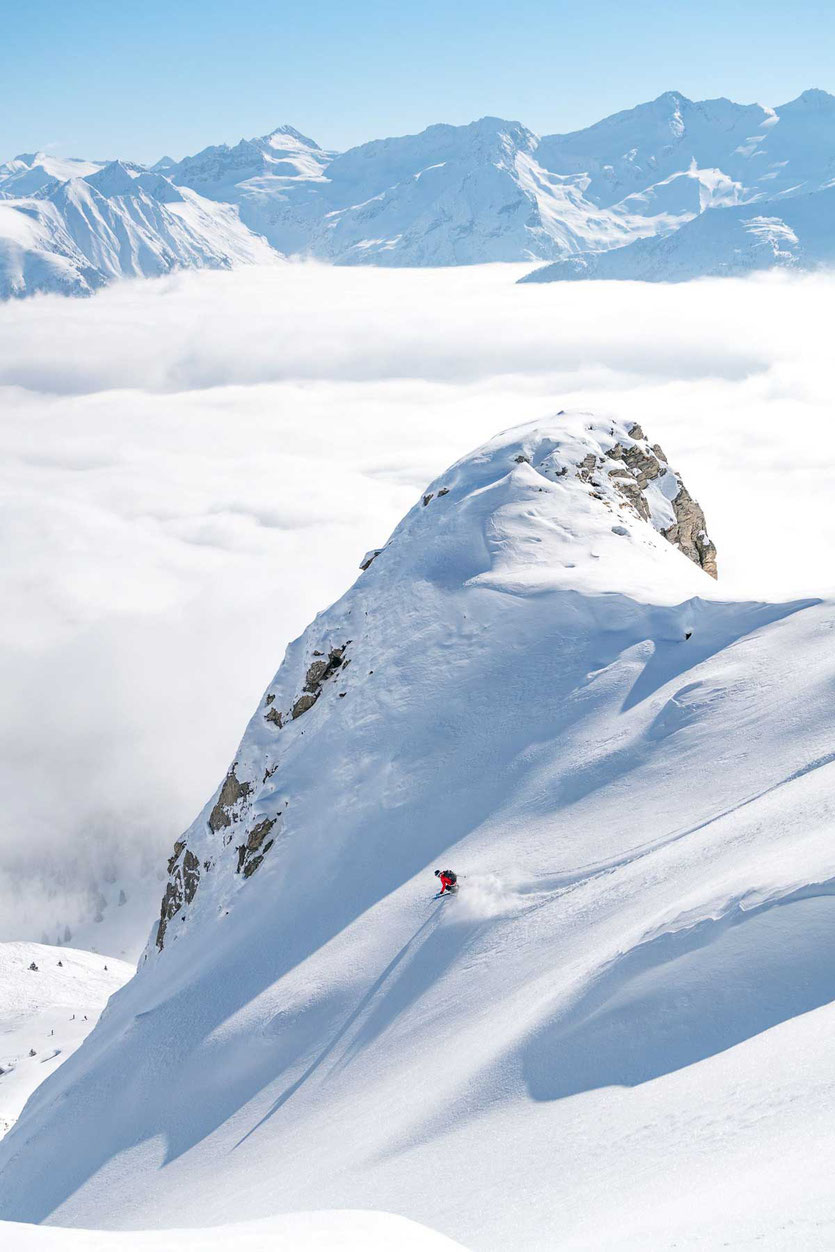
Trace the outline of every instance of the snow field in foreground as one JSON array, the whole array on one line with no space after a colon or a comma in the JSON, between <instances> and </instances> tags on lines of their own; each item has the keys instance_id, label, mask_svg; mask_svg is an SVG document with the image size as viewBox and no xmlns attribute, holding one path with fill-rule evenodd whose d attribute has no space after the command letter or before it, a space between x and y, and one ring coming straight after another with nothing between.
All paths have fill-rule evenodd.
<instances>
[{"instance_id":1,"label":"snow field in foreground","mask_svg":"<svg viewBox=\"0 0 835 1252\"><path fill-rule=\"evenodd\" d=\"M428 1252L452 1252L460 1246L441 1234L398 1216L369 1211L299 1213L265 1220L211 1228L132 1232L78 1230L36 1227L0 1222L0 1240L6 1252L167 1252L176 1247L179 1252L346 1252Z\"/></svg>"}]
</instances>

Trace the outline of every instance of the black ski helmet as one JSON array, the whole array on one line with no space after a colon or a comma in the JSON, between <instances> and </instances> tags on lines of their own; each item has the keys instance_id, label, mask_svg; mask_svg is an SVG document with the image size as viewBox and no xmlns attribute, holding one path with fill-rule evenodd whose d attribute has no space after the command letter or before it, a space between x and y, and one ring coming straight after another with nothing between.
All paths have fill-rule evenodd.
<instances>
[{"instance_id":1,"label":"black ski helmet","mask_svg":"<svg viewBox=\"0 0 835 1252\"><path fill-rule=\"evenodd\" d=\"M440 869L436 869L434 872L435 876L440 876L441 872L441 870Z\"/></svg>"}]
</instances>

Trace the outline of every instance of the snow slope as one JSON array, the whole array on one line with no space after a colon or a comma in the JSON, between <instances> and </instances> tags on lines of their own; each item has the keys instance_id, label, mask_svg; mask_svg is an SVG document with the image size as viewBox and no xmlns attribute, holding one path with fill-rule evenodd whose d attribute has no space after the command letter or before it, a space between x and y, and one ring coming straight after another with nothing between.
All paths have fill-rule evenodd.
<instances>
[{"instance_id":1,"label":"snow slope","mask_svg":"<svg viewBox=\"0 0 835 1252\"><path fill-rule=\"evenodd\" d=\"M498 436L434 481L350 590L295 641L250 723L229 773L172 853L162 912L136 978L114 997L86 1045L35 1096L0 1148L0 1217L101 1227L196 1226L303 1209L377 1207L437 1227L472 1248L830 1247L833 1243L835 862L832 851L835 603L725 603L720 587L674 545L670 519L682 485L634 428L577 413ZM459 896L435 901L433 868L448 863L464 877Z\"/></svg>"},{"instance_id":2,"label":"snow slope","mask_svg":"<svg viewBox=\"0 0 835 1252\"><path fill-rule=\"evenodd\" d=\"M270 263L277 258L266 242L241 223L236 207L211 202L189 189L179 189L161 175L114 162L87 175L45 185L26 198L0 200L0 297L29 295L41 291L57 291L64 294L85 295L115 278L159 276L181 267L227 268L238 263Z\"/></svg>"},{"instance_id":3,"label":"snow slope","mask_svg":"<svg viewBox=\"0 0 835 1252\"><path fill-rule=\"evenodd\" d=\"M75 1051L93 1028L109 996L131 978L135 968L122 961L69 948L25 942L0 942L0 1136L6 1133L37 1086Z\"/></svg>"},{"instance_id":4,"label":"snow slope","mask_svg":"<svg viewBox=\"0 0 835 1252\"><path fill-rule=\"evenodd\" d=\"M835 265L835 233L831 227L835 210L835 186L820 191L763 205L749 204L728 208L716 208L704 213L668 236L640 240L609 252L587 253L547 265L522 278L520 282L540 282L594 279L620 279L678 282L706 276L729 277L770 269L811 270Z\"/></svg>"},{"instance_id":5,"label":"snow slope","mask_svg":"<svg viewBox=\"0 0 835 1252\"><path fill-rule=\"evenodd\" d=\"M180 1252L226 1252L231 1246L238 1252L388 1252L395 1247L405 1252L452 1252L461 1246L435 1232L390 1214L368 1211L362 1212L340 1211L302 1213L256 1222L244 1222L229 1226L177 1231L173 1238ZM106 1231L58 1229L0 1222L0 1237L7 1252L170 1252L173 1240L171 1231L121 1233Z\"/></svg>"}]
</instances>

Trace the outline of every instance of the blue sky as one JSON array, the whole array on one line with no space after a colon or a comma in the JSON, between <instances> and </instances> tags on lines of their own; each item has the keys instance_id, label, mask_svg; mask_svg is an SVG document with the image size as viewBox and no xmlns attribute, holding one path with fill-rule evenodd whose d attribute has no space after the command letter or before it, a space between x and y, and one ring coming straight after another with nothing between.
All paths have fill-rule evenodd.
<instances>
[{"instance_id":1,"label":"blue sky","mask_svg":"<svg viewBox=\"0 0 835 1252\"><path fill-rule=\"evenodd\" d=\"M416 131L437 120L464 123L487 113L519 120L541 133L574 129L672 88L695 98L726 95L743 102L782 103L811 85L835 91L835 4L736 0L643 0L629 4L619 0L529 0L387 3L376 0L324 0L303 6L256 0L39 0L38 5L1 0L4 70L0 82L0 158L43 147L74 155L152 160L166 153L178 158L212 142L233 142L289 122L325 146L343 148L370 138Z\"/></svg>"}]
</instances>

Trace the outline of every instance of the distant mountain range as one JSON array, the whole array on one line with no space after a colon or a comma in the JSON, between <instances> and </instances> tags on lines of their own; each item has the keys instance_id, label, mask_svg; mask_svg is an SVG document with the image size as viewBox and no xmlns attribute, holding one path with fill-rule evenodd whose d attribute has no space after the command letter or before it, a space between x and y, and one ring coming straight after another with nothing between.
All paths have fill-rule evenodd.
<instances>
[{"instance_id":1,"label":"distant mountain range","mask_svg":"<svg viewBox=\"0 0 835 1252\"><path fill-rule=\"evenodd\" d=\"M343 153L329 152L288 125L235 146L215 145L177 162L166 156L151 167L24 154L0 166L0 296L49 290L83 295L119 276L157 275L180 267L219 267L276 260L277 255L312 257L338 264L440 266L499 261L550 262L528 279L629 278L672 281L707 274L739 274L771 267L810 268L830 263L835 249L831 207L835 182L835 96L813 89L777 109L722 99L694 102L674 91L573 133L539 137L519 123L488 117L464 126L432 125L418 135L372 141Z\"/></svg>"}]
</instances>

